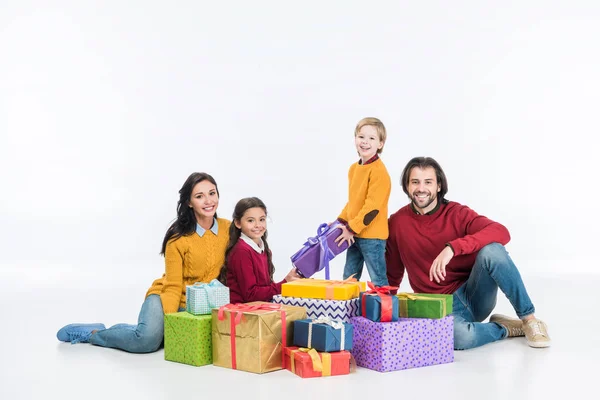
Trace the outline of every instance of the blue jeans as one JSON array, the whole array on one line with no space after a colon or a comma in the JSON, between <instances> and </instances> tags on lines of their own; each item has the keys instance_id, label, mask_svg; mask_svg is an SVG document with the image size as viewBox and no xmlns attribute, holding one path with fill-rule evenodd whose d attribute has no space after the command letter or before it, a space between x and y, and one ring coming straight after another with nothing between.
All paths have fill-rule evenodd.
<instances>
[{"instance_id":1,"label":"blue jeans","mask_svg":"<svg viewBox=\"0 0 600 400\"><path fill-rule=\"evenodd\" d=\"M454 337L454 346L456 350L461 350L473 348L505 338L508 333L506 329L497 323L484 323L480 322L489 316L496 304L498 288L504 293L512 305L519 318L535 313L535 309L528 295L519 272L504 247L496 242L482 248L477 255L474 266L468 279L453 295Z\"/></svg>"},{"instance_id":2,"label":"blue jeans","mask_svg":"<svg viewBox=\"0 0 600 400\"><path fill-rule=\"evenodd\" d=\"M90 336L90 342L94 345L119 349L133 353L148 353L157 351L162 346L164 331L164 314L161 300L159 295L150 295L145 300L140 311L137 325L119 324L113 326L107 329L98 331Z\"/></svg>"},{"instance_id":3,"label":"blue jeans","mask_svg":"<svg viewBox=\"0 0 600 400\"><path fill-rule=\"evenodd\" d=\"M385 250L386 240L376 239L355 238L355 242L347 249L346 260L343 275L343 280L353 275L360 281L363 269L363 263L365 263L372 282L377 286L384 286L388 285L385 256Z\"/></svg>"}]
</instances>

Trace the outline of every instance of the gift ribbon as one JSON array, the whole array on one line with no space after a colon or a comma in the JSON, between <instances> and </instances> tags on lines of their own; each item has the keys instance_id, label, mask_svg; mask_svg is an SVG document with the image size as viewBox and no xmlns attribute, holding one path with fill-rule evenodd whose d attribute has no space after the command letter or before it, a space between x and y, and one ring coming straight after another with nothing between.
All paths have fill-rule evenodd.
<instances>
[{"instance_id":1,"label":"gift ribbon","mask_svg":"<svg viewBox=\"0 0 600 400\"><path fill-rule=\"evenodd\" d=\"M285 348L287 343L286 328L286 315L285 311L280 304L267 303L249 304L238 303L236 304L230 304L220 307L218 311L218 318L221 322L225 317L225 311L230 311L230 343L231 347L232 369L237 369L236 354L236 345L235 341L236 333L235 334L236 327L241 321L244 312L251 312L259 310L274 311L280 311L282 327L281 329L282 357L282 368L285 368ZM232 312L236 312L235 319L232 314Z\"/></svg>"},{"instance_id":2,"label":"gift ribbon","mask_svg":"<svg viewBox=\"0 0 600 400\"><path fill-rule=\"evenodd\" d=\"M353 275L346 279L341 281L337 280L333 280L329 281L327 286L325 288L325 292L326 290L325 296L327 300L334 300L334 288L348 284L355 284L358 288L359 293L361 288L359 282L354 278L355 274Z\"/></svg>"},{"instance_id":3,"label":"gift ribbon","mask_svg":"<svg viewBox=\"0 0 600 400\"><path fill-rule=\"evenodd\" d=\"M312 333L314 324L322 324L331 326L333 329L340 330L340 339L341 343L340 347L340 351L344 350L345 342L345 332L344 325L342 322L331 319L329 316L321 316L320 318L314 319L309 323L308 332L308 341L307 345L310 349L312 346Z\"/></svg>"},{"instance_id":4,"label":"gift ribbon","mask_svg":"<svg viewBox=\"0 0 600 400\"><path fill-rule=\"evenodd\" d=\"M205 292L207 296L207 299L209 308L213 308L217 307L216 302L216 296L215 289L225 287L221 282L214 278L210 283L197 282L192 285L192 289L198 289Z\"/></svg>"},{"instance_id":5,"label":"gift ribbon","mask_svg":"<svg viewBox=\"0 0 600 400\"><path fill-rule=\"evenodd\" d=\"M391 322L393 318L393 301L391 295L390 296L391 291L399 289L398 287L392 286L383 286L377 287L371 282L367 282L368 286L371 290L364 292L362 298L361 304L362 314L363 317L366 317L366 296L379 296L381 300L381 311L380 322Z\"/></svg>"},{"instance_id":6,"label":"gift ribbon","mask_svg":"<svg viewBox=\"0 0 600 400\"><path fill-rule=\"evenodd\" d=\"M403 292L396 295L399 299L400 303L399 309L399 313L401 317L408 317L408 299L413 301L417 300L432 301L440 301L442 305L442 315L446 315L447 308L446 307L446 300L442 298L434 298L421 295L414 294L408 293Z\"/></svg>"},{"instance_id":7,"label":"gift ribbon","mask_svg":"<svg viewBox=\"0 0 600 400\"><path fill-rule=\"evenodd\" d=\"M319 265L319 270L325 269L325 276L326 280L330 280L329 265L329 261L336 257L328 246L326 234L331 230L339 228L339 223L332 224L331 226L326 223L319 225L317 232L317 236L309 237L300 250L291 257L291 260L293 264L307 252L312 247L318 244L320 248Z\"/></svg>"}]
</instances>

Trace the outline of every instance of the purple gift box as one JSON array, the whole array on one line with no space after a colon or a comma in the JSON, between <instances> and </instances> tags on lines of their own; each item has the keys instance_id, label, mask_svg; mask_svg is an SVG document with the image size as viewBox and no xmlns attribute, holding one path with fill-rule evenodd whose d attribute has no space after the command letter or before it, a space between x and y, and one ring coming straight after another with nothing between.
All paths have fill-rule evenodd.
<instances>
[{"instance_id":1,"label":"purple gift box","mask_svg":"<svg viewBox=\"0 0 600 400\"><path fill-rule=\"evenodd\" d=\"M348 243L344 242L340 247L334 240L343 232L339 223L334 223L330 226L327 224L321 224L317 231L317 236L309 238L304 244L302 248L291 257L292 264L295 266L299 274L307 279L320 270L325 269L325 278L329 281L329 262L336 256L348 248Z\"/></svg>"},{"instance_id":2,"label":"purple gift box","mask_svg":"<svg viewBox=\"0 0 600 400\"><path fill-rule=\"evenodd\" d=\"M354 327L353 349L352 353L358 366L382 372L394 371L454 362L454 352L453 315L438 319L416 318L401 318L394 322L375 322L363 317L353 317L350 321Z\"/></svg>"}]
</instances>

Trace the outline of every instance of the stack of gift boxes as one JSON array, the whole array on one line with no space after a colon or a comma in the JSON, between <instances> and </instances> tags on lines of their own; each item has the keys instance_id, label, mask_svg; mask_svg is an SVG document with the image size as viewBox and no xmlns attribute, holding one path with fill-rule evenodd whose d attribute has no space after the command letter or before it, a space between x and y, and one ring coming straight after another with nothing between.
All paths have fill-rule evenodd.
<instances>
[{"instance_id":1,"label":"stack of gift boxes","mask_svg":"<svg viewBox=\"0 0 600 400\"><path fill-rule=\"evenodd\" d=\"M348 374L354 365L382 372L453 362L453 334L452 295L417 294L401 293L393 296L394 287L376 287L370 283L367 291L366 283L350 278L343 281L312 279L302 279L282 284L282 294L273 297L273 303L257 302L242 304L229 304L229 289L216 280L208 284L200 283L187 287L186 311L165 315L164 342L166 360L198 366L212 364L222 367L257 373L264 373L284 368L302 377L316 377ZM310 238L292 260L300 274L308 278L324 268L328 279L328 262L347 247L334 248L333 239L339 235L339 226L322 224L315 238Z\"/></svg>"}]
</instances>

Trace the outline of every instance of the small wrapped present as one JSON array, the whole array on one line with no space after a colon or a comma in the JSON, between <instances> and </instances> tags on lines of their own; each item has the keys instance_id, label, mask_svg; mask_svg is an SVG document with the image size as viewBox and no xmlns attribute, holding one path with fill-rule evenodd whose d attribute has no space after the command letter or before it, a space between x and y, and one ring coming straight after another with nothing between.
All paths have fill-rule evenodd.
<instances>
[{"instance_id":1,"label":"small wrapped present","mask_svg":"<svg viewBox=\"0 0 600 400\"><path fill-rule=\"evenodd\" d=\"M291 347L285 349L286 356L285 363L285 368L303 378L342 375L349 374L354 361L349 351L342 351L330 353L326 352L318 352L314 349Z\"/></svg>"},{"instance_id":2,"label":"small wrapped present","mask_svg":"<svg viewBox=\"0 0 600 400\"><path fill-rule=\"evenodd\" d=\"M184 311L182 312L165 314L164 319L164 356L165 360L178 362L191 365L198 366L206 365L212 363L212 344L211 327L212 315L200 315L196 316Z\"/></svg>"},{"instance_id":3,"label":"small wrapped present","mask_svg":"<svg viewBox=\"0 0 600 400\"><path fill-rule=\"evenodd\" d=\"M358 298L361 291L366 291L366 283L357 281L352 277L342 281L336 280L304 279L300 279L282 284L282 291L281 295L285 297L295 297L334 300L348 300Z\"/></svg>"},{"instance_id":4,"label":"small wrapped present","mask_svg":"<svg viewBox=\"0 0 600 400\"><path fill-rule=\"evenodd\" d=\"M339 247L335 240L342 233L341 224L336 222L329 226L325 223L320 225L317 231L317 236L309 238L304 244L302 248L291 257L291 261L301 276L308 278L325 268L325 277L329 281L329 262L339 254L348 248L348 242L343 242Z\"/></svg>"},{"instance_id":5,"label":"small wrapped present","mask_svg":"<svg viewBox=\"0 0 600 400\"><path fill-rule=\"evenodd\" d=\"M330 352L332 351L351 350L353 343L353 327L351 324L333 320L328 317L320 317L316 319L308 319L298 320L294 322L294 331L293 344L302 347L313 348L318 351Z\"/></svg>"},{"instance_id":6,"label":"small wrapped present","mask_svg":"<svg viewBox=\"0 0 600 400\"><path fill-rule=\"evenodd\" d=\"M286 297L279 295L275 295L272 301L279 304L304 307L307 311L307 316L312 319L324 316L332 317L330 318L344 322L349 322L350 318L359 315L359 298L348 300L332 300L314 299L294 297Z\"/></svg>"},{"instance_id":7,"label":"small wrapped present","mask_svg":"<svg viewBox=\"0 0 600 400\"><path fill-rule=\"evenodd\" d=\"M376 322L389 322L398 320L398 298L389 293L393 290L397 290L399 287L387 286L378 287L368 281L368 285L371 290L360 293L360 306L361 308L360 315Z\"/></svg>"},{"instance_id":8,"label":"small wrapped present","mask_svg":"<svg viewBox=\"0 0 600 400\"><path fill-rule=\"evenodd\" d=\"M186 311L194 315L211 314L211 309L220 307L230 303L229 288L225 286L214 278L209 284L205 283L199 282L186 286Z\"/></svg>"},{"instance_id":9,"label":"small wrapped present","mask_svg":"<svg viewBox=\"0 0 600 400\"><path fill-rule=\"evenodd\" d=\"M396 295L399 300L399 313L400 317L419 318L425 318L438 319L446 316L452 314L453 304L453 295L435 294L400 293Z\"/></svg>"},{"instance_id":10,"label":"small wrapped present","mask_svg":"<svg viewBox=\"0 0 600 400\"><path fill-rule=\"evenodd\" d=\"M386 323L375 322L363 317L354 317L350 321L354 327L354 340L352 353L358 366L381 372L385 372L454 362L454 354L453 316L449 315L441 319L415 318L401 318L397 321Z\"/></svg>"},{"instance_id":11,"label":"small wrapped present","mask_svg":"<svg viewBox=\"0 0 600 400\"><path fill-rule=\"evenodd\" d=\"M306 318L306 312L304 308L263 302L253 302L244 304L230 304L212 311L213 321L212 328L213 350L213 363L217 366L258 373L263 373L278 370L284 368L284 348L292 344L293 332L293 321Z\"/></svg>"}]
</instances>

